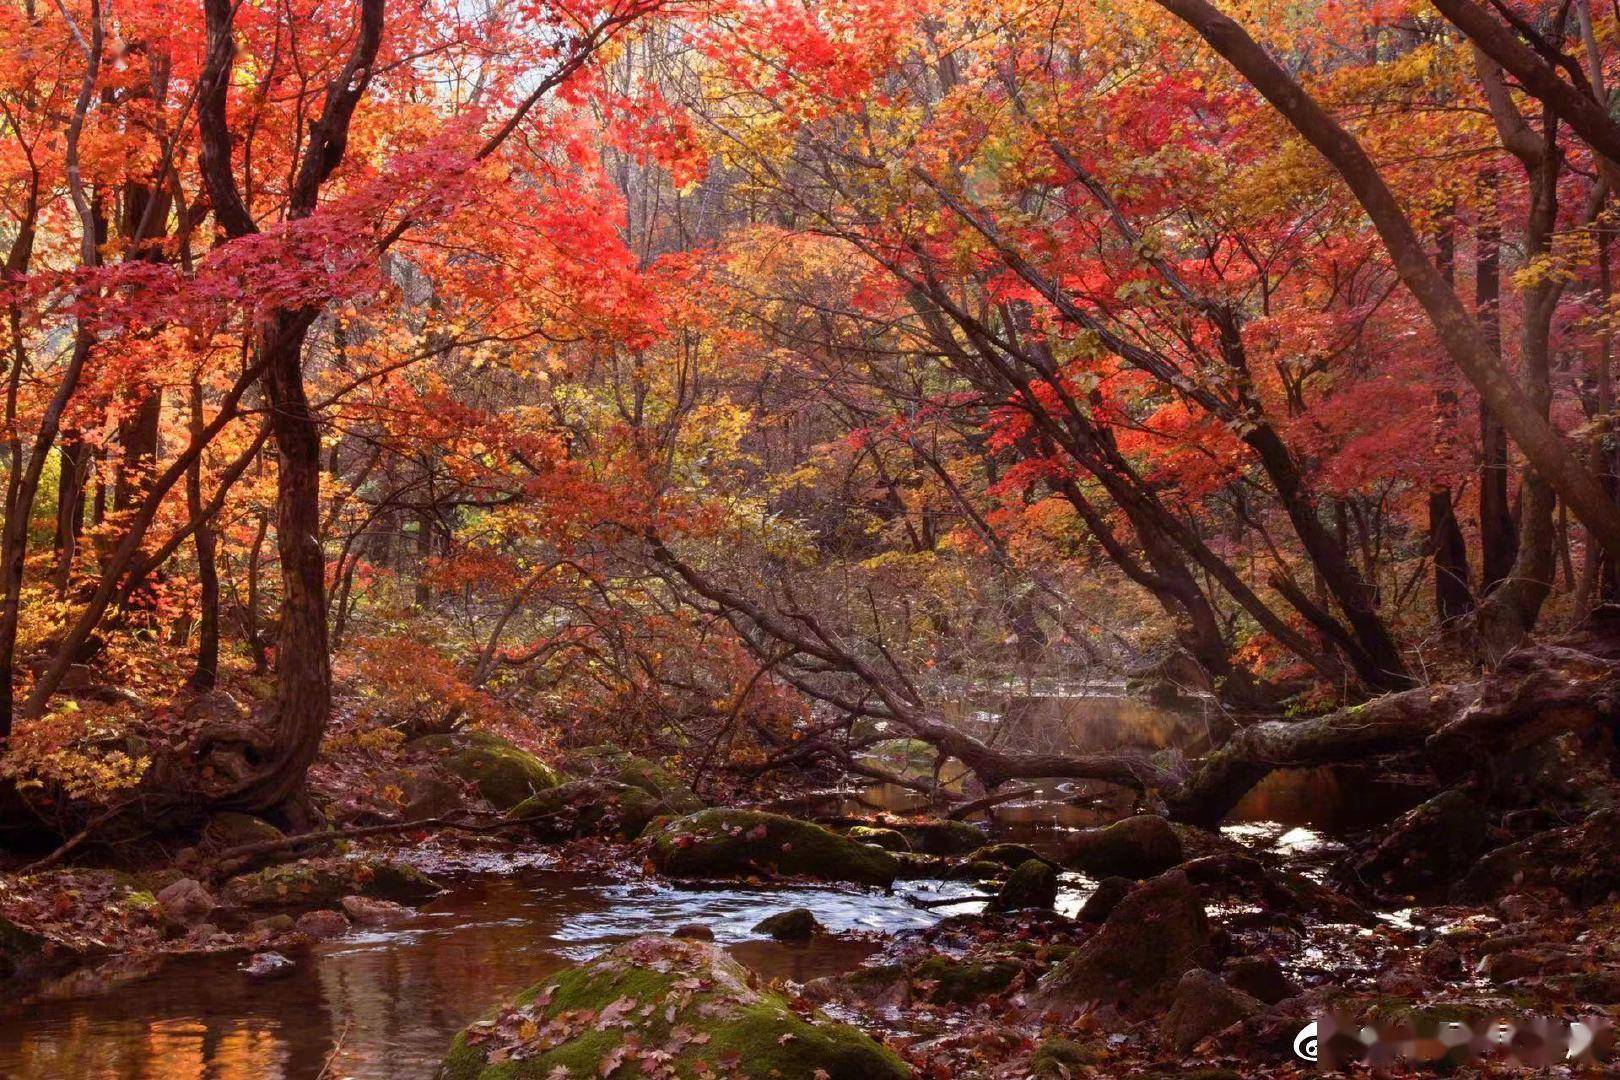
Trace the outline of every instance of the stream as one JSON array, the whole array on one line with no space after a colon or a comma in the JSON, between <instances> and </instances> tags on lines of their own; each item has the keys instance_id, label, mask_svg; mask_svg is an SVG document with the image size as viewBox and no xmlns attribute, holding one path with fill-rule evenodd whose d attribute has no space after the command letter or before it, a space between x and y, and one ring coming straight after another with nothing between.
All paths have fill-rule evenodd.
<instances>
[{"instance_id":1,"label":"stream","mask_svg":"<svg viewBox=\"0 0 1620 1080\"><path fill-rule=\"evenodd\" d=\"M557 868L549 850L475 860L409 921L381 930L362 931L294 953L292 974L271 982L252 982L236 968L245 957L238 953L177 957L115 979L71 977L40 999L0 1009L0 1076L9 1080L312 1080L424 1080L432 1076L455 1033L521 989L618 941L691 923L704 923L737 959L767 980L807 980L853 969L897 932L924 927L948 915L978 910L978 901L924 910L906 898L939 899L971 891L961 883L911 880L889 893L826 886L685 888L628 868L618 873ZM1005 719L993 738L1082 750L1121 745L1196 750L1207 744L1210 719L1199 711L1168 710L1117 696L1020 696L1002 699L958 719L969 724L994 712ZM1332 835L1407 799L1397 784L1317 770L1276 773L1251 793L1230 820L1256 824L1268 845L1292 826L1314 826ZM990 812L992 837L1024 841L1054 854L1064 831L1103 824L1133 811L1122 789L1054 781ZM808 798L807 805L773 807L789 813L910 811L917 793L880 785ZM808 907L835 935L792 946L760 937L751 928L763 917L791 907ZM1073 915L1094 883L1067 874L1058 910Z\"/></svg>"},{"instance_id":2,"label":"stream","mask_svg":"<svg viewBox=\"0 0 1620 1080\"><path fill-rule=\"evenodd\" d=\"M831 887L683 888L659 880L558 870L542 865L454 879L446 895L422 905L413 920L381 930L361 930L292 955L297 965L289 977L256 983L237 971L242 953L175 957L148 974L97 993L82 993L74 983L69 996L0 1010L0 1075L10 1080L306 1080L318 1076L364 1080L420 1080L431 1077L455 1033L513 993L618 941L692 922L706 924L737 959L764 978L802 981L851 969L882 946L878 936L925 926L953 912L977 910L976 902L927 911L907 903L906 895L945 897L969 891L958 883L913 881L889 894ZM823 936L805 945L782 944L755 934L751 928L766 914L804 906L841 937Z\"/></svg>"}]
</instances>

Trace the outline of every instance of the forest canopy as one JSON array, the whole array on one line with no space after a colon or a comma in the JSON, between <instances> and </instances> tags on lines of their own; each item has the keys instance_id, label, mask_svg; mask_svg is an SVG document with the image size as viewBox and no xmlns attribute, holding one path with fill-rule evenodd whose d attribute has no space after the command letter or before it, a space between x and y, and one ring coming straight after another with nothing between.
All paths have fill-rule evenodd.
<instances>
[{"instance_id":1,"label":"forest canopy","mask_svg":"<svg viewBox=\"0 0 1620 1080\"><path fill-rule=\"evenodd\" d=\"M1591 725L1613 663L1559 642L1604 626L1619 551L1611 258L1620 134L1611 106L1617 15L1589 2L1251 2L1227 14L1203 1L543 0L518 4L308 0L282 5L14 0L0 9L0 163L6 491L0 573L0 761L13 830L76 846L243 810L294 828L399 807L400 788L357 763L424 737L490 730L544 751L614 740L683 759L703 785L740 790L782 771L825 769L937 791L865 752L899 736L961 763L990 803L1028 779L1063 777L1123 784L1187 821L1213 825L1271 768L1383 757L1432 761L1443 746L1513 748ZM965 689L1033 678L1076 684L1125 679L1159 693L1209 697L1226 724L1207 757L1011 747L955 721ZM350 775L343 811L310 795L311 769Z\"/></svg>"}]
</instances>

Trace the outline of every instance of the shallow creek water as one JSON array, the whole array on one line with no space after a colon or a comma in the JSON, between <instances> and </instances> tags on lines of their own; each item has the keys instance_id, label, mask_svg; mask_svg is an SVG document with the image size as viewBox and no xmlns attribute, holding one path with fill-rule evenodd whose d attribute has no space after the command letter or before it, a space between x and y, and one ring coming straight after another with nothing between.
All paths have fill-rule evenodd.
<instances>
[{"instance_id":1,"label":"shallow creek water","mask_svg":"<svg viewBox=\"0 0 1620 1080\"><path fill-rule=\"evenodd\" d=\"M719 943L766 979L805 980L849 970L882 945L875 936L928 925L954 911L976 910L975 904L926 911L907 902L906 895L941 897L966 893L964 885L912 881L894 893L817 887L689 889L627 873L621 881L605 875L532 867L502 874L477 874L454 881L447 895L423 905L411 921L380 931L361 931L294 955L296 970L280 980L254 983L236 970L242 954L174 958L148 976L96 993L0 1008L0 1075L11 1080L266 1080L316 1077L415 1080L432 1076L454 1033L516 991L615 942L646 933L666 933L681 923L700 922L712 928ZM810 908L829 929L873 936L822 937L810 945L788 945L761 938L750 928L768 913L800 906Z\"/></svg>"}]
</instances>

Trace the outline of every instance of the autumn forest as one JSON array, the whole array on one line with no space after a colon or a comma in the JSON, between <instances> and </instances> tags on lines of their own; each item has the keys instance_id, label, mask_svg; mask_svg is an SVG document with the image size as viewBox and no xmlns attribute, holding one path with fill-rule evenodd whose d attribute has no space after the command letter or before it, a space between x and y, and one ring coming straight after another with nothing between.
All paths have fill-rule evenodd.
<instances>
[{"instance_id":1,"label":"autumn forest","mask_svg":"<svg viewBox=\"0 0 1620 1080\"><path fill-rule=\"evenodd\" d=\"M1436 1042L1438 1022L1551 1017L1594 1070L1612 1046L1589 1036L1620 1003L1620 414L1615 391L1620 298L1620 8L1575 0L8 0L0 4L0 471L0 982L0 1076L35 1077L763 1078L1292 1076L1362 1060L1364 1023L1406 1032L1398 1073L1486 1075L1559 1049Z\"/></svg>"}]
</instances>

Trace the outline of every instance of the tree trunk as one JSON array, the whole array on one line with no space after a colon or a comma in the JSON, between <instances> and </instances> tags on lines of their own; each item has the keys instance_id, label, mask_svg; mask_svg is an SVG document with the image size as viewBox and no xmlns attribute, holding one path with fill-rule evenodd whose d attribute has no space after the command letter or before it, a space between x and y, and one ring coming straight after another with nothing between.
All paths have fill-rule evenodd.
<instances>
[{"instance_id":1,"label":"tree trunk","mask_svg":"<svg viewBox=\"0 0 1620 1080\"><path fill-rule=\"evenodd\" d=\"M230 803L244 810L277 811L302 794L305 774L315 758L328 721L331 699L324 555L319 543L321 458L319 427L304 390L302 367L303 346L315 311L279 312L264 325L261 345L267 362L263 379L278 454L277 543L280 559L282 598L277 644L274 725L265 758L247 784L230 798Z\"/></svg>"},{"instance_id":2,"label":"tree trunk","mask_svg":"<svg viewBox=\"0 0 1620 1080\"><path fill-rule=\"evenodd\" d=\"M201 454L188 470L187 481L188 512L197 523L194 535L200 590L199 639L195 669L188 682L193 689L204 691L213 689L217 680L219 653L219 585L217 572L215 535L212 523L204 512L201 482ZM194 440L201 440L204 428L203 404L200 384L194 380L191 387L191 431Z\"/></svg>"},{"instance_id":3,"label":"tree trunk","mask_svg":"<svg viewBox=\"0 0 1620 1080\"><path fill-rule=\"evenodd\" d=\"M1516 528L1510 506L1507 432L1498 419L1482 400L1479 410L1481 457L1479 477L1479 528L1481 540L1482 593L1487 593L1510 574L1517 551ZM1482 170L1480 178L1481 203L1476 231L1475 284L1475 312L1483 335L1498 359L1501 355L1500 306L1500 225L1497 204L1498 175L1494 164Z\"/></svg>"}]
</instances>

